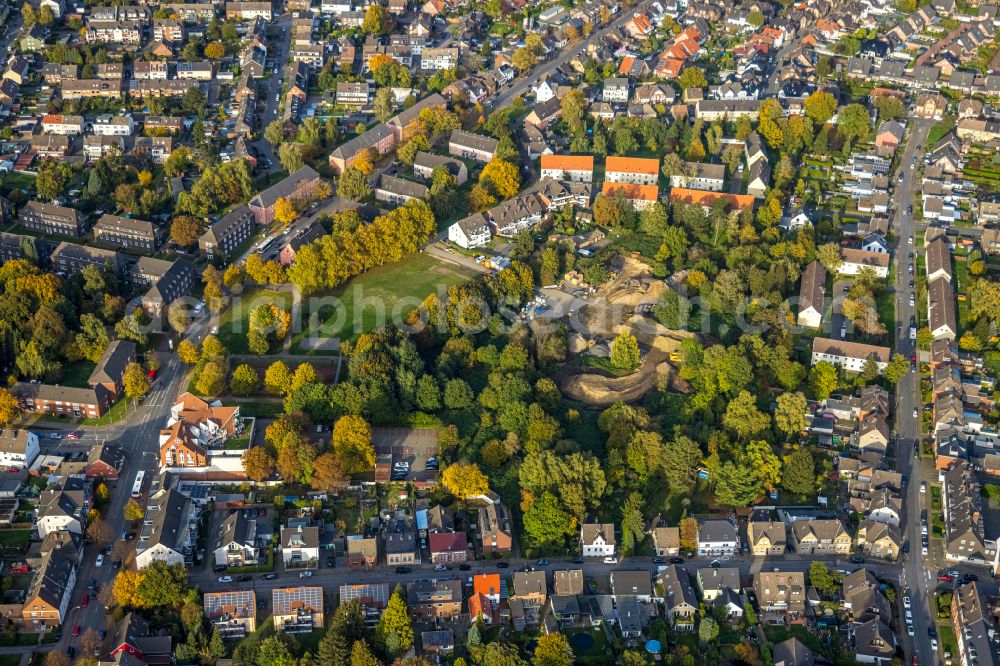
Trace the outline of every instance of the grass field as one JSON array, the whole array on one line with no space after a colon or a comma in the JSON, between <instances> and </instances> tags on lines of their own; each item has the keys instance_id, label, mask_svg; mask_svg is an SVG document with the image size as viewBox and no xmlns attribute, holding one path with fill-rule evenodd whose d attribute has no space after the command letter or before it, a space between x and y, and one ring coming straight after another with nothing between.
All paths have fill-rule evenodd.
<instances>
[{"instance_id":1,"label":"grass field","mask_svg":"<svg viewBox=\"0 0 1000 666\"><path fill-rule=\"evenodd\" d=\"M421 252L398 263L374 269L328 294L309 297L303 300L303 332L296 335L292 350L298 351L298 342L307 335L334 338L350 339L378 327L403 322L408 314L414 309L431 293L445 291L451 286L465 281L474 275L473 271L439 260ZM317 315L317 322L313 322L313 315Z\"/></svg>"},{"instance_id":2,"label":"grass field","mask_svg":"<svg viewBox=\"0 0 1000 666\"><path fill-rule=\"evenodd\" d=\"M292 306L292 293L285 291L275 291L268 289L251 289L246 291L240 296L239 300L226 310L218 327L218 338L231 354L245 354L249 353L247 334L249 327L249 317L252 309L266 303L274 303L288 312ZM272 341L272 350L277 346Z\"/></svg>"},{"instance_id":3,"label":"grass field","mask_svg":"<svg viewBox=\"0 0 1000 666\"><path fill-rule=\"evenodd\" d=\"M86 361L80 361L78 362L64 365L62 369L61 384L67 386L80 388L84 388L88 386L87 382L97 364Z\"/></svg>"},{"instance_id":4,"label":"grass field","mask_svg":"<svg viewBox=\"0 0 1000 666\"><path fill-rule=\"evenodd\" d=\"M100 425L109 425L117 422L127 415L129 405L129 401L122 399L117 402L103 415L97 418L84 418L79 421L83 425L95 426Z\"/></svg>"},{"instance_id":5,"label":"grass field","mask_svg":"<svg viewBox=\"0 0 1000 666\"><path fill-rule=\"evenodd\" d=\"M943 119L934 125L929 131L925 145L930 147L934 145L955 126L956 121L956 117L951 115L946 115Z\"/></svg>"},{"instance_id":6,"label":"grass field","mask_svg":"<svg viewBox=\"0 0 1000 666\"><path fill-rule=\"evenodd\" d=\"M30 543L31 537L31 530L15 529L0 530L0 546L5 547L24 548Z\"/></svg>"},{"instance_id":7,"label":"grass field","mask_svg":"<svg viewBox=\"0 0 1000 666\"><path fill-rule=\"evenodd\" d=\"M12 173L0 175L0 186L10 189L33 189L35 182L35 176L19 173Z\"/></svg>"}]
</instances>

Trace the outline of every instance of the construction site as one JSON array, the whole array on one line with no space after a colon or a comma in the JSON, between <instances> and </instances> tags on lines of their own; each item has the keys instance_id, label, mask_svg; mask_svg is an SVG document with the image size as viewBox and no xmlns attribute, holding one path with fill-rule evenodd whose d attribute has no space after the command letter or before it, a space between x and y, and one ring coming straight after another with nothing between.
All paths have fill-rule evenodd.
<instances>
[{"instance_id":1,"label":"construction site","mask_svg":"<svg viewBox=\"0 0 1000 666\"><path fill-rule=\"evenodd\" d=\"M666 328L652 317L652 310L670 287L661 279L654 276L649 266L632 256L621 258L619 265L612 267L611 279L595 289L587 288L583 296L584 304L569 314L568 350L571 360L557 372L557 380L564 395L593 408L604 408L618 401L632 402L642 399L649 391L663 388L686 393L690 387L677 374L678 351L683 340L698 337L694 333ZM609 356L611 343L622 329L628 329L640 345L640 366L629 374L615 374L602 367L600 363L590 364L585 357L604 358Z\"/></svg>"}]
</instances>

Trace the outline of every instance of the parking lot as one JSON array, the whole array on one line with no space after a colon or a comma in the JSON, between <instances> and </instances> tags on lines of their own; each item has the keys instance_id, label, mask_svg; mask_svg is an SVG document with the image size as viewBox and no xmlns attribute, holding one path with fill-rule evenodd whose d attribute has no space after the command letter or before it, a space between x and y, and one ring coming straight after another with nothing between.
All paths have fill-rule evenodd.
<instances>
[{"instance_id":1,"label":"parking lot","mask_svg":"<svg viewBox=\"0 0 1000 666\"><path fill-rule=\"evenodd\" d=\"M392 465L401 462L409 463L409 471L404 480L419 482L431 482L437 477L437 469L427 469L427 460L438 456L438 437L436 429L386 428L373 428L372 437L375 450L377 456L391 456Z\"/></svg>"}]
</instances>

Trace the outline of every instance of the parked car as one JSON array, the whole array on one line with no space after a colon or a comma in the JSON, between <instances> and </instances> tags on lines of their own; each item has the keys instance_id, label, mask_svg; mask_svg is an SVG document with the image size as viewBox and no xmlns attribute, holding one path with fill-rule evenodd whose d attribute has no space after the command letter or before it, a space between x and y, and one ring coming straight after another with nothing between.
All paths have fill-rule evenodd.
<instances>
[{"instance_id":1,"label":"parked car","mask_svg":"<svg viewBox=\"0 0 1000 666\"><path fill-rule=\"evenodd\" d=\"M331 568L335 566L335 556L331 556L326 558L326 565Z\"/></svg>"},{"instance_id":2,"label":"parked car","mask_svg":"<svg viewBox=\"0 0 1000 666\"><path fill-rule=\"evenodd\" d=\"M89 601L89 595L85 593L82 598L81 603L81 608L87 608Z\"/></svg>"},{"instance_id":3,"label":"parked car","mask_svg":"<svg viewBox=\"0 0 1000 666\"><path fill-rule=\"evenodd\" d=\"M941 575L937 576L937 581L949 583L953 581L952 576L945 574L946 575Z\"/></svg>"},{"instance_id":4,"label":"parked car","mask_svg":"<svg viewBox=\"0 0 1000 666\"><path fill-rule=\"evenodd\" d=\"M402 566L397 566L395 569L395 573L398 574L407 574L411 572L411 568L410 567Z\"/></svg>"},{"instance_id":5,"label":"parked car","mask_svg":"<svg viewBox=\"0 0 1000 666\"><path fill-rule=\"evenodd\" d=\"M221 583L231 583L233 580L231 576L225 575L227 576L222 576L218 578L218 582Z\"/></svg>"},{"instance_id":6,"label":"parked car","mask_svg":"<svg viewBox=\"0 0 1000 666\"><path fill-rule=\"evenodd\" d=\"M507 568L509 567L509 563L505 561L498 561L496 564L497 568Z\"/></svg>"},{"instance_id":7,"label":"parked car","mask_svg":"<svg viewBox=\"0 0 1000 666\"><path fill-rule=\"evenodd\" d=\"M104 559L104 555L100 553L97 557L95 564L96 567L101 567L103 563Z\"/></svg>"},{"instance_id":8,"label":"parked car","mask_svg":"<svg viewBox=\"0 0 1000 666\"><path fill-rule=\"evenodd\" d=\"M265 580L273 580L278 578L278 575L275 573L268 573L263 576L264 581Z\"/></svg>"},{"instance_id":9,"label":"parked car","mask_svg":"<svg viewBox=\"0 0 1000 666\"><path fill-rule=\"evenodd\" d=\"M903 600L904 609L910 609L911 607L911 600L909 596L905 596L904 595Z\"/></svg>"},{"instance_id":10,"label":"parked car","mask_svg":"<svg viewBox=\"0 0 1000 666\"><path fill-rule=\"evenodd\" d=\"M80 627L79 625L75 625L73 626L72 635L74 637L79 637L80 635Z\"/></svg>"},{"instance_id":11,"label":"parked car","mask_svg":"<svg viewBox=\"0 0 1000 666\"><path fill-rule=\"evenodd\" d=\"M223 572L227 570L227 565L216 565L212 568L214 573L219 573ZM124 540L124 532L123 535L123 539L121 540Z\"/></svg>"},{"instance_id":12,"label":"parked car","mask_svg":"<svg viewBox=\"0 0 1000 666\"><path fill-rule=\"evenodd\" d=\"M305 578L312 577L313 574L312 571L303 571L299 573L299 578Z\"/></svg>"},{"instance_id":13,"label":"parked car","mask_svg":"<svg viewBox=\"0 0 1000 666\"><path fill-rule=\"evenodd\" d=\"M463 563L459 565L459 570L463 571L467 571L471 569L471 565L464 563Z\"/></svg>"}]
</instances>

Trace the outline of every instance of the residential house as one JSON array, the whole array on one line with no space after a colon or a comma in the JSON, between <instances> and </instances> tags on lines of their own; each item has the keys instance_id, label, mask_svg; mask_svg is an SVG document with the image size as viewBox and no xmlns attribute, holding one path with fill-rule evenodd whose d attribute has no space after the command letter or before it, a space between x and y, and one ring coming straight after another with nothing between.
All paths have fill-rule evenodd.
<instances>
[{"instance_id":1,"label":"residential house","mask_svg":"<svg viewBox=\"0 0 1000 666\"><path fill-rule=\"evenodd\" d=\"M151 635L148 623L135 612L129 612L118 623L112 635L112 641L109 653L114 663L122 666L140 664L169 664L172 657L172 637L168 635Z\"/></svg>"},{"instance_id":2,"label":"residential house","mask_svg":"<svg viewBox=\"0 0 1000 666\"><path fill-rule=\"evenodd\" d=\"M105 350L88 379L88 386L93 387L100 385L108 391L112 400L118 400L123 395L123 379L126 367L136 359L136 344L131 341L118 339L111 342Z\"/></svg>"},{"instance_id":3,"label":"residential house","mask_svg":"<svg viewBox=\"0 0 1000 666\"><path fill-rule=\"evenodd\" d=\"M123 450L117 446L102 443L92 446L88 452L87 464L84 470L84 475L91 480L102 479L114 481L118 479L125 462L125 456Z\"/></svg>"},{"instance_id":4,"label":"residential house","mask_svg":"<svg viewBox=\"0 0 1000 666\"><path fill-rule=\"evenodd\" d=\"M408 583L407 588L407 606L413 621L426 623L449 622L455 622L460 618L462 611L463 594L461 581L454 579L441 580L429 579L421 579Z\"/></svg>"},{"instance_id":5,"label":"residential house","mask_svg":"<svg viewBox=\"0 0 1000 666\"><path fill-rule=\"evenodd\" d=\"M347 563L350 568L357 569L363 568L370 569L376 567L378 560L378 541L375 537L350 536L345 539L345 552Z\"/></svg>"},{"instance_id":6,"label":"residential house","mask_svg":"<svg viewBox=\"0 0 1000 666\"><path fill-rule=\"evenodd\" d=\"M841 596L844 608L850 615L852 622L857 623L865 622L874 616L890 622L892 615L889 601L880 591L879 582L869 570L863 567L843 577L841 584Z\"/></svg>"},{"instance_id":7,"label":"residential house","mask_svg":"<svg viewBox=\"0 0 1000 666\"><path fill-rule=\"evenodd\" d=\"M614 183L606 180L603 185L602 190L602 196L607 197L620 196L629 201L636 211L641 211L657 203L659 196L658 186L652 185L638 185Z\"/></svg>"},{"instance_id":8,"label":"residential house","mask_svg":"<svg viewBox=\"0 0 1000 666\"><path fill-rule=\"evenodd\" d=\"M784 523L770 520L750 520L747 527L747 534L750 544L751 551L755 557L778 556L784 554L787 543L787 537Z\"/></svg>"},{"instance_id":9,"label":"residential house","mask_svg":"<svg viewBox=\"0 0 1000 666\"><path fill-rule=\"evenodd\" d=\"M304 586L300 587L276 588L272 590L272 616L275 630L289 634L310 633L324 627L325 609L323 595L323 588L319 586Z\"/></svg>"},{"instance_id":10,"label":"residential house","mask_svg":"<svg viewBox=\"0 0 1000 666\"><path fill-rule=\"evenodd\" d=\"M205 616L223 639L230 640L242 639L257 629L256 606L256 596L254 590L232 590L220 592L206 592L203 596L203 607Z\"/></svg>"},{"instance_id":11,"label":"residential house","mask_svg":"<svg viewBox=\"0 0 1000 666\"><path fill-rule=\"evenodd\" d=\"M947 239L943 237L938 237L932 241L927 245L925 253L926 263L926 279L928 283L932 282L940 278L945 280L950 283L952 279L952 261L950 249L949 250Z\"/></svg>"},{"instance_id":12,"label":"residential house","mask_svg":"<svg viewBox=\"0 0 1000 666\"><path fill-rule=\"evenodd\" d=\"M853 248L841 247L840 251L842 263L838 269L838 273L844 275L856 275L865 269L871 270L878 278L887 278L891 255L881 252L871 252Z\"/></svg>"},{"instance_id":13,"label":"residential house","mask_svg":"<svg viewBox=\"0 0 1000 666\"><path fill-rule=\"evenodd\" d=\"M727 589L738 592L742 590L739 568L730 567L703 567L698 569L695 577L697 587L703 601L711 602L722 596Z\"/></svg>"},{"instance_id":14,"label":"residential house","mask_svg":"<svg viewBox=\"0 0 1000 666\"><path fill-rule=\"evenodd\" d=\"M805 610L806 588L804 572L786 572L775 569L771 571L761 571L754 577L753 588L756 595L761 613L761 621L768 623L783 623L789 620L793 620L804 614Z\"/></svg>"},{"instance_id":15,"label":"residential house","mask_svg":"<svg viewBox=\"0 0 1000 666\"><path fill-rule=\"evenodd\" d=\"M498 626L500 621L500 606L502 597L506 602L506 586L502 583L499 573L476 574L472 579L472 592L468 599L470 621L481 621L488 626Z\"/></svg>"},{"instance_id":16,"label":"residential house","mask_svg":"<svg viewBox=\"0 0 1000 666\"><path fill-rule=\"evenodd\" d=\"M934 339L943 339L956 340L958 332L954 288L946 278L939 278L928 283L927 287L928 327Z\"/></svg>"},{"instance_id":17,"label":"residential house","mask_svg":"<svg viewBox=\"0 0 1000 666\"><path fill-rule=\"evenodd\" d=\"M951 620L955 628L957 655L952 654L952 659L962 666L974 666L978 664L995 664L999 662L995 634L995 613L992 600L988 599L985 591L978 582L970 582L955 588L951 604Z\"/></svg>"},{"instance_id":18,"label":"residential house","mask_svg":"<svg viewBox=\"0 0 1000 666\"><path fill-rule=\"evenodd\" d=\"M475 213L454 223L448 228L448 240L458 245L464 249L470 249L488 244L491 239L490 223L483 213Z\"/></svg>"},{"instance_id":19,"label":"residential house","mask_svg":"<svg viewBox=\"0 0 1000 666\"><path fill-rule=\"evenodd\" d=\"M673 187L688 188L700 190L721 192L724 186L725 174L725 165L708 164L697 162L685 162L683 174L674 174L670 176L670 182Z\"/></svg>"},{"instance_id":20,"label":"residential house","mask_svg":"<svg viewBox=\"0 0 1000 666\"><path fill-rule=\"evenodd\" d=\"M411 200L427 200L429 188L425 185L387 174L383 174L379 177L379 181L374 189L375 199L396 206L400 206Z\"/></svg>"},{"instance_id":21,"label":"residential house","mask_svg":"<svg viewBox=\"0 0 1000 666\"><path fill-rule=\"evenodd\" d=\"M698 556L720 558L728 558L736 556L740 549L740 541L738 528L733 520L699 520L697 540Z\"/></svg>"},{"instance_id":22,"label":"residential house","mask_svg":"<svg viewBox=\"0 0 1000 666\"><path fill-rule=\"evenodd\" d=\"M210 403L190 393L186 392L177 398L171 408L168 427L180 422L186 432L190 434L198 444L204 447L219 447L228 439L237 436L242 432L243 422L240 416L239 406L225 407L218 401Z\"/></svg>"},{"instance_id":23,"label":"residential house","mask_svg":"<svg viewBox=\"0 0 1000 666\"><path fill-rule=\"evenodd\" d=\"M466 532L436 532L428 535L428 546L431 557L431 561L435 564L456 563L465 562L468 556L468 545Z\"/></svg>"},{"instance_id":24,"label":"residential house","mask_svg":"<svg viewBox=\"0 0 1000 666\"><path fill-rule=\"evenodd\" d=\"M32 580L25 593L20 620L25 628L35 631L47 631L59 627L66 622L76 582L79 557L76 549L71 541L58 544L44 555L40 564L33 574Z\"/></svg>"},{"instance_id":25,"label":"residential house","mask_svg":"<svg viewBox=\"0 0 1000 666\"><path fill-rule=\"evenodd\" d=\"M880 125L877 131L875 139L875 146L885 154L891 154L896 150L904 138L905 132L905 126L896 120L887 120Z\"/></svg>"},{"instance_id":26,"label":"residential house","mask_svg":"<svg viewBox=\"0 0 1000 666\"><path fill-rule=\"evenodd\" d=\"M611 103L626 104L629 99L629 78L609 78L604 80L602 100L607 103Z\"/></svg>"},{"instance_id":27,"label":"residential house","mask_svg":"<svg viewBox=\"0 0 1000 666\"><path fill-rule=\"evenodd\" d=\"M573 155L542 155L540 159L541 179L550 178L562 181L591 183L593 179L594 160L593 156Z\"/></svg>"},{"instance_id":28,"label":"residential house","mask_svg":"<svg viewBox=\"0 0 1000 666\"><path fill-rule=\"evenodd\" d=\"M814 329L820 329L825 306L826 270L818 261L813 261L805 269L802 274L799 299L797 306L797 325Z\"/></svg>"},{"instance_id":29,"label":"residential house","mask_svg":"<svg viewBox=\"0 0 1000 666\"><path fill-rule=\"evenodd\" d=\"M239 205L224 215L217 221L210 224L208 228L199 238L198 243L200 251L211 261L218 257L223 260L227 259L233 252L250 238L256 229L255 224L255 215L247 206Z\"/></svg>"},{"instance_id":30,"label":"residential house","mask_svg":"<svg viewBox=\"0 0 1000 666\"><path fill-rule=\"evenodd\" d=\"M481 538L481 547L483 555L507 555L511 552L513 541L512 524L509 510L495 493L490 493L482 497L486 500L484 505L480 506L478 528Z\"/></svg>"},{"instance_id":31,"label":"residential house","mask_svg":"<svg viewBox=\"0 0 1000 666\"><path fill-rule=\"evenodd\" d=\"M172 262L148 257L141 257L132 270L131 277L134 284L150 287L141 297L142 308L155 319L161 317L166 307L177 299L189 295L196 280L194 265L187 259L182 257Z\"/></svg>"},{"instance_id":32,"label":"residential house","mask_svg":"<svg viewBox=\"0 0 1000 666\"><path fill-rule=\"evenodd\" d=\"M198 510L191 500L179 492L169 489L159 491L151 496L147 505L136 549L136 564L139 569L146 568L155 561L162 561L168 564L190 564L197 532Z\"/></svg>"},{"instance_id":33,"label":"residential house","mask_svg":"<svg viewBox=\"0 0 1000 666\"><path fill-rule=\"evenodd\" d=\"M613 524L584 523L581 527L581 535L582 553L584 557L611 557L615 556L616 540Z\"/></svg>"},{"instance_id":34,"label":"residential house","mask_svg":"<svg viewBox=\"0 0 1000 666\"><path fill-rule=\"evenodd\" d=\"M790 531L792 546L796 553L810 555L849 554L852 546L852 540L840 519L812 519L792 522Z\"/></svg>"},{"instance_id":35,"label":"residential house","mask_svg":"<svg viewBox=\"0 0 1000 666\"><path fill-rule=\"evenodd\" d=\"M313 195L322 180L319 175L310 166L302 166L295 172L276 184L259 193L250 200L249 207L253 213L259 225L268 225L274 220L274 206L278 199L284 198L294 202L303 202Z\"/></svg>"},{"instance_id":36,"label":"residential house","mask_svg":"<svg viewBox=\"0 0 1000 666\"><path fill-rule=\"evenodd\" d=\"M659 160L652 158L639 158L608 156L605 162L605 183L615 183L656 186L659 179Z\"/></svg>"},{"instance_id":37,"label":"residential house","mask_svg":"<svg viewBox=\"0 0 1000 666\"><path fill-rule=\"evenodd\" d=\"M414 176L427 180L432 179L435 168L444 168L455 178L459 187L468 180L468 171L465 163L460 160L418 150L413 165Z\"/></svg>"},{"instance_id":38,"label":"residential house","mask_svg":"<svg viewBox=\"0 0 1000 666\"><path fill-rule=\"evenodd\" d=\"M663 557L678 556L680 549L680 539L678 527L654 527L651 531L655 555L659 557Z\"/></svg>"},{"instance_id":39,"label":"residential house","mask_svg":"<svg viewBox=\"0 0 1000 666\"><path fill-rule=\"evenodd\" d=\"M40 450L38 435L30 430L14 428L0 429L0 467L13 467L26 469L30 467L39 454Z\"/></svg>"},{"instance_id":40,"label":"residential house","mask_svg":"<svg viewBox=\"0 0 1000 666\"><path fill-rule=\"evenodd\" d=\"M382 529L383 547L386 557L386 565L392 566L417 564L419 560L419 550L413 525L406 520L393 520Z\"/></svg>"},{"instance_id":41,"label":"residential house","mask_svg":"<svg viewBox=\"0 0 1000 666\"><path fill-rule=\"evenodd\" d=\"M377 624L387 604L391 594L390 586L385 583L364 583L360 584L344 584L339 587L339 595L340 605L355 600L359 602L366 626L373 629Z\"/></svg>"},{"instance_id":42,"label":"residential house","mask_svg":"<svg viewBox=\"0 0 1000 666\"><path fill-rule=\"evenodd\" d=\"M518 571L513 574L513 591L508 601L513 627L518 631L522 631L529 627L536 627L540 625L548 596L545 571Z\"/></svg>"},{"instance_id":43,"label":"residential house","mask_svg":"<svg viewBox=\"0 0 1000 666\"><path fill-rule=\"evenodd\" d=\"M774 645L772 649L772 657L774 662L774 666L815 666L816 660L814 652L798 639L793 637Z\"/></svg>"},{"instance_id":44,"label":"residential house","mask_svg":"<svg viewBox=\"0 0 1000 666\"><path fill-rule=\"evenodd\" d=\"M769 163L765 160L757 160L749 168L748 173L747 194L757 199L763 199L770 186L771 169Z\"/></svg>"},{"instance_id":45,"label":"residential house","mask_svg":"<svg viewBox=\"0 0 1000 666\"><path fill-rule=\"evenodd\" d=\"M861 372L867 359L873 359L877 364L880 371L885 369L889 362L890 348L842 340L837 340L825 338L814 338L810 364L814 365L821 361L826 361L852 372Z\"/></svg>"},{"instance_id":46,"label":"residential house","mask_svg":"<svg viewBox=\"0 0 1000 666\"><path fill-rule=\"evenodd\" d=\"M83 480L78 477L63 476L56 485L42 492L39 497L38 504L36 526L39 538L43 539L51 532L65 531L78 535L84 534L86 513L89 508L89 496Z\"/></svg>"},{"instance_id":47,"label":"residential house","mask_svg":"<svg viewBox=\"0 0 1000 666\"><path fill-rule=\"evenodd\" d=\"M655 581L658 596L663 599L665 615L667 620L675 630L694 630L698 609L698 601L685 570L674 565L669 565L657 574Z\"/></svg>"},{"instance_id":48,"label":"residential house","mask_svg":"<svg viewBox=\"0 0 1000 666\"><path fill-rule=\"evenodd\" d=\"M892 631L881 618L874 617L854 629L855 660L862 663L873 663L879 666L885 666L891 662L895 656L896 648L895 637Z\"/></svg>"},{"instance_id":49,"label":"residential house","mask_svg":"<svg viewBox=\"0 0 1000 666\"><path fill-rule=\"evenodd\" d=\"M12 394L18 399L23 410L75 418L97 418L103 415L110 407L113 401L105 388L99 385L92 388L78 388L56 385L17 382L11 389Z\"/></svg>"},{"instance_id":50,"label":"residential house","mask_svg":"<svg viewBox=\"0 0 1000 666\"><path fill-rule=\"evenodd\" d=\"M485 163L491 161L495 154L498 143L497 139L457 129L450 134L448 151L450 155Z\"/></svg>"},{"instance_id":51,"label":"residential house","mask_svg":"<svg viewBox=\"0 0 1000 666\"><path fill-rule=\"evenodd\" d=\"M997 558L997 546L994 534L987 534L987 524L981 505L982 501L977 481L971 469L965 464L955 464L949 469L940 472L945 529L944 542L945 559L952 562L962 562L974 564L993 564Z\"/></svg>"},{"instance_id":52,"label":"residential house","mask_svg":"<svg viewBox=\"0 0 1000 666\"><path fill-rule=\"evenodd\" d=\"M260 553L257 542L257 520L246 516L244 511L236 510L223 521L221 531L218 535L215 542L214 557L216 566L230 566L239 567L258 564Z\"/></svg>"},{"instance_id":53,"label":"residential house","mask_svg":"<svg viewBox=\"0 0 1000 666\"><path fill-rule=\"evenodd\" d=\"M22 208L19 214L19 222L25 229L45 235L64 236L78 238L85 232L84 217L80 212L73 208L60 206L33 201L29 201Z\"/></svg>"}]
</instances>

